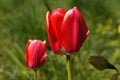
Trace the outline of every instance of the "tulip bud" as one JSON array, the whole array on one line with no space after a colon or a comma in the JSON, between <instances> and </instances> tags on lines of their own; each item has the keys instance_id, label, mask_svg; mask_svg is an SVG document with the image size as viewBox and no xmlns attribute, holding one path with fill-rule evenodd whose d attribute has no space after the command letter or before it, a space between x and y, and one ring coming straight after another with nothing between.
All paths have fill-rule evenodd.
<instances>
[{"instance_id":1,"label":"tulip bud","mask_svg":"<svg viewBox=\"0 0 120 80\"><path fill-rule=\"evenodd\" d=\"M26 47L25 56L26 64L29 68L36 69L42 66L44 63L47 56L46 51L46 41L43 41L43 42L39 40L29 40L27 46Z\"/></svg>"}]
</instances>

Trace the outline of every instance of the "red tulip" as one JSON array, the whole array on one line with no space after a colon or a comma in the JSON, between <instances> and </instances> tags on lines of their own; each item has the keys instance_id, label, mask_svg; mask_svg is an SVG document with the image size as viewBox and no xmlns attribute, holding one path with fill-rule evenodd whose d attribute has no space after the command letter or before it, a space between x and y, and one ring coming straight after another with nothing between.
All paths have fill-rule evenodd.
<instances>
[{"instance_id":1,"label":"red tulip","mask_svg":"<svg viewBox=\"0 0 120 80\"><path fill-rule=\"evenodd\" d=\"M48 11L46 15L46 28L47 30L48 38L50 45L51 48L54 52L59 53L62 51L66 51L68 55L73 52L75 52L79 51L79 50L83 43L86 39L89 34L89 31L87 27L83 17L81 13L80 12L77 7L73 7L75 8L69 10L65 10L60 8L56 9L51 12Z\"/></svg>"},{"instance_id":2,"label":"red tulip","mask_svg":"<svg viewBox=\"0 0 120 80\"><path fill-rule=\"evenodd\" d=\"M43 42L39 40L29 40L27 46L26 47L25 56L26 60L26 64L29 68L36 69L42 66L44 63L47 56L46 51L46 41L43 41Z\"/></svg>"}]
</instances>

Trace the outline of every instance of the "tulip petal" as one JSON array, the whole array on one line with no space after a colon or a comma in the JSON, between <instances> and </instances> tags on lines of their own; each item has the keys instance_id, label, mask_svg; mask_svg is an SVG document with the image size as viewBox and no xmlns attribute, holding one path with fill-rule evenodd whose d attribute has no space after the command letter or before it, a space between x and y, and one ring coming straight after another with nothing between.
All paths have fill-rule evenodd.
<instances>
[{"instance_id":1,"label":"tulip petal","mask_svg":"<svg viewBox=\"0 0 120 80\"><path fill-rule=\"evenodd\" d=\"M63 22L61 32L62 30L62 34L63 40L62 38L63 46L66 50L66 52L70 53L68 52L74 52L79 50L82 45L84 41L87 37L89 32L84 20L81 14L77 8L75 6L74 8L68 11L67 12L65 15Z\"/></svg>"},{"instance_id":2,"label":"tulip petal","mask_svg":"<svg viewBox=\"0 0 120 80\"><path fill-rule=\"evenodd\" d=\"M46 26L48 37L49 42L51 47L54 52L59 53L60 51L61 46L58 40L58 38L56 34L55 35L55 31L52 24L51 23L51 16L50 12L47 12L46 19Z\"/></svg>"},{"instance_id":3,"label":"tulip petal","mask_svg":"<svg viewBox=\"0 0 120 80\"><path fill-rule=\"evenodd\" d=\"M43 42L39 41L38 44L35 45L38 45L36 52L35 58L36 56L35 61L36 59L36 64L40 64L36 67L41 67L42 66L44 62L39 61L42 59L42 55L44 55L46 50L46 42ZM45 58L44 57L44 59L45 59Z\"/></svg>"},{"instance_id":4,"label":"tulip petal","mask_svg":"<svg viewBox=\"0 0 120 80\"><path fill-rule=\"evenodd\" d=\"M32 42L29 46L28 50L29 52L28 51L29 55L29 62L28 63L29 67L34 68L32 67L37 67L38 66L37 61L38 55L42 52L38 52L39 48L39 46L40 46L38 41L36 40L32 41Z\"/></svg>"},{"instance_id":5,"label":"tulip petal","mask_svg":"<svg viewBox=\"0 0 120 80\"><path fill-rule=\"evenodd\" d=\"M28 51L29 53L28 48L30 44L31 40L29 40L26 47L25 52L25 58L26 56L25 61L27 66L28 64L29 58L29 54Z\"/></svg>"},{"instance_id":6,"label":"tulip petal","mask_svg":"<svg viewBox=\"0 0 120 80\"><path fill-rule=\"evenodd\" d=\"M39 62L42 64L40 65L43 65L47 56L47 53L45 51L44 54L41 55L41 58Z\"/></svg>"},{"instance_id":7,"label":"tulip petal","mask_svg":"<svg viewBox=\"0 0 120 80\"><path fill-rule=\"evenodd\" d=\"M52 11L51 16L51 23L55 32L57 39L58 37L59 43L60 41L61 37L60 39L61 35L60 37L61 33L61 28L64 16L66 12L64 9L58 8L59 9L54 9L56 10Z\"/></svg>"}]
</instances>

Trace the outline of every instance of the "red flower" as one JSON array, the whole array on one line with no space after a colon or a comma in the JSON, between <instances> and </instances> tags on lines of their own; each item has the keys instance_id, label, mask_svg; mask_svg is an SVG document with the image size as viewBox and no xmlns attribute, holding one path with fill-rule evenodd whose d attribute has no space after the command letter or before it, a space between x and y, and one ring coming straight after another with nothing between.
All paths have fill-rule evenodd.
<instances>
[{"instance_id":1,"label":"red flower","mask_svg":"<svg viewBox=\"0 0 120 80\"><path fill-rule=\"evenodd\" d=\"M50 46L54 52L58 53L62 52L60 51L62 50L66 51L68 55L73 52L79 51L80 48L85 40L89 34L89 31L86 25L82 15L78 9L77 7L72 8L74 9L67 10L69 11L60 8L53 10L50 14L49 10L46 15L46 27L49 41L50 45Z\"/></svg>"},{"instance_id":2,"label":"red flower","mask_svg":"<svg viewBox=\"0 0 120 80\"><path fill-rule=\"evenodd\" d=\"M43 41L43 42L39 40L29 40L27 46L26 47L25 56L26 60L26 64L29 68L36 69L42 66L44 63L47 56L46 51L46 41Z\"/></svg>"}]
</instances>

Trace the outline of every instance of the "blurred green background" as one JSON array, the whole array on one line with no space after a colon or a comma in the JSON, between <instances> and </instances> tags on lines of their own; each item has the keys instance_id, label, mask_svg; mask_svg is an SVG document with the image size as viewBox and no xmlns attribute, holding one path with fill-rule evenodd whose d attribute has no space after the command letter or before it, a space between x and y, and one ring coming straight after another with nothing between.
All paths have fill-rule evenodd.
<instances>
[{"instance_id":1,"label":"blurred green background","mask_svg":"<svg viewBox=\"0 0 120 80\"><path fill-rule=\"evenodd\" d=\"M39 39L43 40L46 39L47 41L47 36L45 28L45 19L46 13L48 10L52 10L56 8L60 8L69 9L74 7L75 6L79 8L84 17L90 31L91 32L89 36L78 53L74 55L71 56L71 64L72 76L73 80L109 80L111 76L116 72L114 71L106 70L101 72L97 70L90 65L88 61L90 56L95 55L101 55L108 59L111 63L120 66L120 32L118 32L118 27L120 24L120 0L0 0L0 80L33 80L33 75L34 75L32 70L25 66L24 53L26 44L27 44L28 39ZM66 60L64 55L57 55L53 53L50 49L48 43L48 50L47 48L48 56L48 57L44 66L39 69L39 72L40 80L67 80L66 69Z\"/></svg>"}]
</instances>

